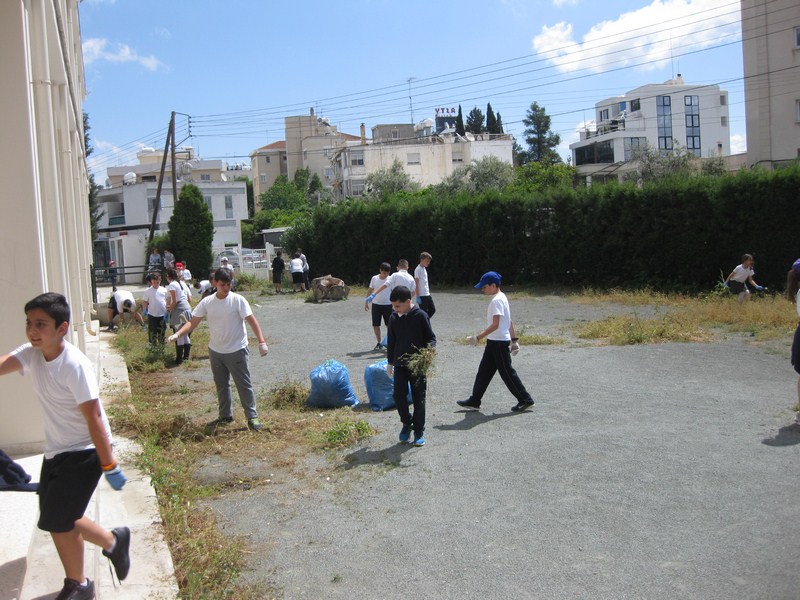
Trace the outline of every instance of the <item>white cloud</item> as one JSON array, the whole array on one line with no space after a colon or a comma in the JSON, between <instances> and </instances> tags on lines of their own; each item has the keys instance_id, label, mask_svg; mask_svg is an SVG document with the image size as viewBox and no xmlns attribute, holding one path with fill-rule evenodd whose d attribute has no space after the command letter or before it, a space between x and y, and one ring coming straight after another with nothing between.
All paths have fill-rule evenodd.
<instances>
[{"instance_id":1,"label":"white cloud","mask_svg":"<svg viewBox=\"0 0 800 600\"><path fill-rule=\"evenodd\" d=\"M739 134L732 134L730 137L730 144L731 154L737 154L747 152L746 136Z\"/></svg>"},{"instance_id":2,"label":"white cloud","mask_svg":"<svg viewBox=\"0 0 800 600\"><path fill-rule=\"evenodd\" d=\"M664 67L670 60L671 54L678 55L683 52L700 49L741 36L738 7L732 8L729 0L654 0L651 4L640 9L622 14L615 20L604 21L595 25L578 41L574 38L572 25L564 22L542 27L541 33L532 39L534 50L544 56L563 73L584 69L600 72L609 68L640 64L643 69L651 70Z\"/></svg>"},{"instance_id":3,"label":"white cloud","mask_svg":"<svg viewBox=\"0 0 800 600\"><path fill-rule=\"evenodd\" d=\"M110 166L120 166L138 164L136 153L144 147L140 143L137 147L124 149L117 146L112 143L97 139L90 140L95 152L87 158L87 166L90 172L94 173L98 184L103 185L105 169Z\"/></svg>"},{"instance_id":4,"label":"white cloud","mask_svg":"<svg viewBox=\"0 0 800 600\"><path fill-rule=\"evenodd\" d=\"M553 5L558 8L569 5L574 5L578 4L580 0L553 0Z\"/></svg>"},{"instance_id":5,"label":"white cloud","mask_svg":"<svg viewBox=\"0 0 800 600\"><path fill-rule=\"evenodd\" d=\"M112 46L106 38L90 38L83 42L82 46L84 61L85 65L100 61L106 61L116 63L134 62L139 64L148 70L153 71L167 68L159 59L154 56L142 56L125 44L116 44Z\"/></svg>"}]
</instances>

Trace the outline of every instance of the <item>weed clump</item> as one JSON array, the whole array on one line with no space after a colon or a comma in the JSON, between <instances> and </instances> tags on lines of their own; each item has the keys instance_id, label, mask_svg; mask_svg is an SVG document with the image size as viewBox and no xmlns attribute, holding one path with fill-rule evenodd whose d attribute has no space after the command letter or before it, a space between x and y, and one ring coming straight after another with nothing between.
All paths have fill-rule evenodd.
<instances>
[{"instance_id":1,"label":"weed clump","mask_svg":"<svg viewBox=\"0 0 800 600\"><path fill-rule=\"evenodd\" d=\"M373 432L368 422L362 419L357 421L353 421L349 420L338 420L331 429L326 430L322 434L326 446L330 448L337 448L351 445L358 441L365 439L371 436Z\"/></svg>"},{"instance_id":2,"label":"weed clump","mask_svg":"<svg viewBox=\"0 0 800 600\"><path fill-rule=\"evenodd\" d=\"M310 393L310 388L302 383L287 378L274 386L268 391L266 399L271 406L276 409L304 410L306 407L305 403Z\"/></svg>"}]
</instances>

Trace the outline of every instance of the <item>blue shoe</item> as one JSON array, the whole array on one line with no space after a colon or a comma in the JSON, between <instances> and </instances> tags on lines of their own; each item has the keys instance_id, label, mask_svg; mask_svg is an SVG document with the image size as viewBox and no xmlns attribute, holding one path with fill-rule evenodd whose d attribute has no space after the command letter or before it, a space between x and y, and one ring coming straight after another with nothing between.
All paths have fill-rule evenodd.
<instances>
[{"instance_id":1,"label":"blue shoe","mask_svg":"<svg viewBox=\"0 0 800 600\"><path fill-rule=\"evenodd\" d=\"M414 439L413 446L417 447L421 447L425 445L425 440L424 436L419 436Z\"/></svg>"},{"instance_id":2,"label":"blue shoe","mask_svg":"<svg viewBox=\"0 0 800 600\"><path fill-rule=\"evenodd\" d=\"M399 437L400 442L404 443L408 443L410 439L411 428L407 425L404 425L400 432Z\"/></svg>"}]
</instances>

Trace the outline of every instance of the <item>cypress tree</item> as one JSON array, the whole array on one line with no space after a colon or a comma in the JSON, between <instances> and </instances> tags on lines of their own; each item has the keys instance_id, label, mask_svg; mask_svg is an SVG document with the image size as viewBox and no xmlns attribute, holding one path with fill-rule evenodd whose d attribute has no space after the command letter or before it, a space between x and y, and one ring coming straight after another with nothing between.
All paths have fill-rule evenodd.
<instances>
[{"instance_id":1,"label":"cypress tree","mask_svg":"<svg viewBox=\"0 0 800 600\"><path fill-rule=\"evenodd\" d=\"M486 129L489 134L494 134L499 133L497 130L497 121L493 110L490 103L487 103L486 124Z\"/></svg>"},{"instance_id":2,"label":"cypress tree","mask_svg":"<svg viewBox=\"0 0 800 600\"><path fill-rule=\"evenodd\" d=\"M464 122L463 118L461 105L459 104L457 117L456 122L456 133L459 135L464 136L465 132Z\"/></svg>"}]
</instances>

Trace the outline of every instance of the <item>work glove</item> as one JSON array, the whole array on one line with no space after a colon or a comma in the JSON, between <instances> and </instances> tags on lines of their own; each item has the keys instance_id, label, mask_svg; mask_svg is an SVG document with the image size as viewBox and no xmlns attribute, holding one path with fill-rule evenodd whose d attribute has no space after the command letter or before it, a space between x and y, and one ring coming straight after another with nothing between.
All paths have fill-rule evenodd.
<instances>
[{"instance_id":1,"label":"work glove","mask_svg":"<svg viewBox=\"0 0 800 600\"><path fill-rule=\"evenodd\" d=\"M263 342L259 344L259 350L260 356L264 357L265 356L269 353L268 344L267 346L266 342Z\"/></svg>"},{"instance_id":2,"label":"work glove","mask_svg":"<svg viewBox=\"0 0 800 600\"><path fill-rule=\"evenodd\" d=\"M511 343L510 348L511 355L512 355L516 356L518 353L520 349L520 344L516 341Z\"/></svg>"},{"instance_id":3,"label":"work glove","mask_svg":"<svg viewBox=\"0 0 800 600\"><path fill-rule=\"evenodd\" d=\"M104 472L104 476L113 489L117 490L117 491L121 490L127 481L127 479L123 473L118 465L115 465L113 469Z\"/></svg>"},{"instance_id":4,"label":"work glove","mask_svg":"<svg viewBox=\"0 0 800 600\"><path fill-rule=\"evenodd\" d=\"M729 283L730 282L726 281L723 283L723 287L727 288L729 287Z\"/></svg>"},{"instance_id":5,"label":"work glove","mask_svg":"<svg viewBox=\"0 0 800 600\"><path fill-rule=\"evenodd\" d=\"M365 298L365 304L369 304L374 300L375 296L375 294L371 294Z\"/></svg>"},{"instance_id":6,"label":"work glove","mask_svg":"<svg viewBox=\"0 0 800 600\"><path fill-rule=\"evenodd\" d=\"M765 289L764 287L760 285L756 285L755 288L758 291L764 291Z\"/></svg>"},{"instance_id":7,"label":"work glove","mask_svg":"<svg viewBox=\"0 0 800 600\"><path fill-rule=\"evenodd\" d=\"M386 372L388 376L388 377L392 378L393 376L394 368L392 364L387 364L386 368Z\"/></svg>"},{"instance_id":8,"label":"work glove","mask_svg":"<svg viewBox=\"0 0 800 600\"><path fill-rule=\"evenodd\" d=\"M421 297L417 296L415 300L415 302L418 306L421 305Z\"/></svg>"},{"instance_id":9,"label":"work glove","mask_svg":"<svg viewBox=\"0 0 800 600\"><path fill-rule=\"evenodd\" d=\"M176 341L178 338L179 337L177 333L174 333L167 338L167 341L171 343Z\"/></svg>"},{"instance_id":10,"label":"work glove","mask_svg":"<svg viewBox=\"0 0 800 600\"><path fill-rule=\"evenodd\" d=\"M467 342L472 346L476 346L478 345L478 341L477 336L468 336L467 338Z\"/></svg>"}]
</instances>

